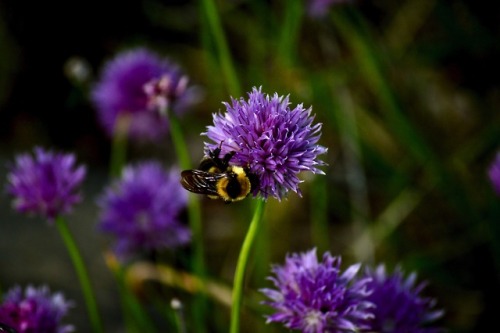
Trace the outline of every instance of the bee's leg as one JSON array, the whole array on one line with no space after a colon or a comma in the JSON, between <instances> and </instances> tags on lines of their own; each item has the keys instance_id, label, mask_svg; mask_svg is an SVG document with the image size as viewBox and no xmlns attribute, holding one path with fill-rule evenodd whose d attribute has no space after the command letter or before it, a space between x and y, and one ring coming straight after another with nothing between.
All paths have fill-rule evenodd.
<instances>
[{"instance_id":1,"label":"bee's leg","mask_svg":"<svg viewBox=\"0 0 500 333\"><path fill-rule=\"evenodd\" d=\"M229 162L231 159L235 154L235 153L236 152L232 151L226 154L225 155L222 161L223 161L223 164L227 167L229 163Z\"/></svg>"},{"instance_id":2,"label":"bee's leg","mask_svg":"<svg viewBox=\"0 0 500 333\"><path fill-rule=\"evenodd\" d=\"M219 159L219 156L222 149L222 145L224 141L225 140L221 141L219 147L215 148L214 150L209 152L210 157L214 159Z\"/></svg>"}]
</instances>

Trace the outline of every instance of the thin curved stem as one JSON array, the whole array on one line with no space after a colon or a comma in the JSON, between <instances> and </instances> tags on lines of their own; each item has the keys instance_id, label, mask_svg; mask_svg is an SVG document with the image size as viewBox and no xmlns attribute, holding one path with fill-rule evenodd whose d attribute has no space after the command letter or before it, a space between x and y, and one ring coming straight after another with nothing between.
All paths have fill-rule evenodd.
<instances>
[{"instance_id":1,"label":"thin curved stem","mask_svg":"<svg viewBox=\"0 0 500 333\"><path fill-rule=\"evenodd\" d=\"M257 203L252 220L241 249L239 256L235 273L233 291L230 329L230 333L239 333L240 311L242 302L243 288L245 273L252 246L255 241L261 225L265 204L265 200L259 200Z\"/></svg>"},{"instance_id":2,"label":"thin curved stem","mask_svg":"<svg viewBox=\"0 0 500 333\"><path fill-rule=\"evenodd\" d=\"M102 333L103 331L102 326L97 307L97 305L89 278L86 267L81 256L80 252L66 223L62 217L58 216L56 219L55 223L62 238L72 261L78 277L82 290L86 304L90 321L95 333Z\"/></svg>"},{"instance_id":3,"label":"thin curved stem","mask_svg":"<svg viewBox=\"0 0 500 333\"><path fill-rule=\"evenodd\" d=\"M110 162L110 177L118 177L121 173L121 171L126 161L126 153L128 140L127 137L128 129L130 125L130 117L128 116L119 115L116 120L115 128L113 137L112 142Z\"/></svg>"}]
</instances>

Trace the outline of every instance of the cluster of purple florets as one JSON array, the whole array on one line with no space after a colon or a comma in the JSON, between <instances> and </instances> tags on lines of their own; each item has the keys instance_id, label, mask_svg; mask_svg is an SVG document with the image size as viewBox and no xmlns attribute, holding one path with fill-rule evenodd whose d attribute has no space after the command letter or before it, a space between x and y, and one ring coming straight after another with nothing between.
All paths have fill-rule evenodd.
<instances>
[{"instance_id":1,"label":"cluster of purple florets","mask_svg":"<svg viewBox=\"0 0 500 333\"><path fill-rule=\"evenodd\" d=\"M187 194L180 185L178 179L179 172L176 168L167 171L156 161L146 161L135 165L128 166L123 170L122 177L105 189L98 202L100 207L99 228L104 232L112 235L116 238L115 251L122 259L137 254L144 253L149 254L167 248L174 248L189 243L191 235L190 230L183 223L180 216L187 204Z\"/></svg>"},{"instance_id":2,"label":"cluster of purple florets","mask_svg":"<svg viewBox=\"0 0 500 333\"><path fill-rule=\"evenodd\" d=\"M322 260L318 261L316 249L303 253L297 253L287 256L284 265L273 266L272 275L269 279L275 287L261 290L268 299L265 303L274 309L274 313L267 316L267 322L279 322L289 329L310 333L329 332L333 333L362 332L422 333L432 333L443 332L440 328L432 326L433 322L443 315L443 311L434 309L435 300L421 296L424 284L416 284L416 275L411 273L406 279L398 268L391 274L387 274L383 265L360 272L361 264L355 264L342 271L340 257L332 257L328 252L324 254Z\"/></svg>"},{"instance_id":3,"label":"cluster of purple florets","mask_svg":"<svg viewBox=\"0 0 500 333\"><path fill-rule=\"evenodd\" d=\"M37 288L33 286L28 286L23 290L20 286L15 286L6 293L0 306L0 323L6 327L15 330L19 333L67 333L74 332L73 326L64 324L62 322L63 317L67 315L69 308L73 306L72 302L66 300L61 293L51 293L48 287L42 286ZM3 333L4 330L0 329Z\"/></svg>"},{"instance_id":4,"label":"cluster of purple florets","mask_svg":"<svg viewBox=\"0 0 500 333\"><path fill-rule=\"evenodd\" d=\"M205 143L206 154L220 146L222 155L233 151L232 163L246 167L259 179L259 185L253 192L254 196L273 197L279 200L283 199L290 190L300 194L300 190L298 186L301 181L298 176L303 170L318 174L325 174L317 167L325 164L318 156L328 152L326 148L318 144L321 134L321 123L313 124L314 118L311 114L312 108L306 109L300 104L292 108L288 97L279 96L278 94L270 95L263 93L261 88L254 88L248 95L248 99L233 99L231 103L224 103L227 112L213 115L213 125L207 127L205 134L212 142Z\"/></svg>"},{"instance_id":5,"label":"cluster of purple florets","mask_svg":"<svg viewBox=\"0 0 500 333\"><path fill-rule=\"evenodd\" d=\"M101 124L110 137L119 134L127 136L134 140L157 142L165 136L169 128L167 113L172 112L180 116L196 99L196 89L188 85L188 78L176 64L152 51L144 48L137 48L120 53L106 63L99 79L93 87L91 95L94 104Z\"/></svg>"}]
</instances>

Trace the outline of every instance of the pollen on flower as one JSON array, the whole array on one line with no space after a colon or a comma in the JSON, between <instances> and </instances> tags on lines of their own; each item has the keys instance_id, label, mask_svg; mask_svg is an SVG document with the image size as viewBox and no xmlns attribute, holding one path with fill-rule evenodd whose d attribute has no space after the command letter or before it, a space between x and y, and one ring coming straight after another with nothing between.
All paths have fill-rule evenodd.
<instances>
[{"instance_id":1,"label":"pollen on flower","mask_svg":"<svg viewBox=\"0 0 500 333\"><path fill-rule=\"evenodd\" d=\"M317 310L313 310L311 311L305 315L305 326L304 330L310 332L321 332L322 324L321 316L322 316L321 312Z\"/></svg>"},{"instance_id":2,"label":"pollen on flower","mask_svg":"<svg viewBox=\"0 0 500 333\"><path fill-rule=\"evenodd\" d=\"M171 102L176 100L183 94L184 94L189 80L187 76L183 76L176 82L168 75L164 75L160 78L155 78L145 83L143 89L147 97L147 106L150 111L154 112L158 112L163 115L166 115L167 110L170 106Z\"/></svg>"}]
</instances>

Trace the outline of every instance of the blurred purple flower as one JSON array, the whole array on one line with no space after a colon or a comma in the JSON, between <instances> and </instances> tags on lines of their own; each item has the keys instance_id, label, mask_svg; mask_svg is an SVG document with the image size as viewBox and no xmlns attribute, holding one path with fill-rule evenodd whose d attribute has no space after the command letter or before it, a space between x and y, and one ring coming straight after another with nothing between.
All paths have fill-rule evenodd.
<instances>
[{"instance_id":1,"label":"blurred purple flower","mask_svg":"<svg viewBox=\"0 0 500 333\"><path fill-rule=\"evenodd\" d=\"M7 192L14 197L13 204L14 208L22 213L34 214L38 214L52 221L58 215L71 212L73 205L81 201L81 197L79 192L80 186L86 175L86 170L84 166L75 166L76 159L74 154L66 154L47 151L42 148L36 147L34 150L34 157L26 153L18 155L15 160L15 165L11 166L8 176Z\"/></svg>"},{"instance_id":2,"label":"blurred purple flower","mask_svg":"<svg viewBox=\"0 0 500 333\"><path fill-rule=\"evenodd\" d=\"M8 325L17 330L18 333L66 333L73 332L74 328L70 325L64 325L61 323L62 319L67 313L72 304L71 302L67 301L61 293L57 293L51 294L49 289L45 286L37 288L28 285L23 294L21 287L17 286L7 292L0 307L0 322Z\"/></svg>"},{"instance_id":3,"label":"blurred purple flower","mask_svg":"<svg viewBox=\"0 0 500 333\"><path fill-rule=\"evenodd\" d=\"M500 153L497 153L495 160L492 162L489 168L488 173L491 183L495 191L499 196L500 194Z\"/></svg>"},{"instance_id":4,"label":"blurred purple flower","mask_svg":"<svg viewBox=\"0 0 500 333\"><path fill-rule=\"evenodd\" d=\"M274 266L272 270L275 276L269 278L277 289L264 289L260 290L272 301L265 301L264 303L274 308L277 312L267 317L267 322L282 322L286 328L300 330L305 333L335 332L351 332L360 330L365 328L364 324L372 315L373 305L365 299L370 294L367 288L368 278L355 279L361 264L351 265L343 274L340 269L341 257L332 257L327 251L323 256L323 262L318 262L315 248L308 252L286 256L285 266Z\"/></svg>"},{"instance_id":5,"label":"blurred purple flower","mask_svg":"<svg viewBox=\"0 0 500 333\"><path fill-rule=\"evenodd\" d=\"M379 265L375 270L367 268L363 277L372 279L368 284L368 288L374 291L366 298L375 305L374 313L374 317L368 321L369 331L385 333L431 333L444 332L440 329L428 325L443 315L443 310L434 310L435 300L430 298L425 298L420 295L425 286L423 283L416 285L416 274L412 273L405 279L403 272L398 268L391 274L386 273L385 266Z\"/></svg>"},{"instance_id":6,"label":"blurred purple flower","mask_svg":"<svg viewBox=\"0 0 500 333\"><path fill-rule=\"evenodd\" d=\"M187 202L187 192L183 190L179 182L179 171L174 169L167 173L158 162L149 161L133 166L129 166L124 169L122 177L106 190L99 200L101 210L99 227L102 231L112 234L116 237L115 251L122 259L142 251L146 252L179 246L189 242L191 235L189 229L179 222L179 215L186 206Z\"/></svg>"},{"instance_id":7,"label":"blurred purple flower","mask_svg":"<svg viewBox=\"0 0 500 333\"><path fill-rule=\"evenodd\" d=\"M91 95L92 100L98 112L100 122L110 136L114 135L117 128L117 116L128 116L128 128L127 133L132 139L156 141L165 135L168 130L168 120L164 113L171 110L180 115L191 103L195 97L195 91L187 87L188 79L175 64L151 51L143 48L137 48L120 53L105 64L100 79L93 88Z\"/></svg>"},{"instance_id":8,"label":"blurred purple flower","mask_svg":"<svg viewBox=\"0 0 500 333\"><path fill-rule=\"evenodd\" d=\"M326 16L327 13L330 8L330 7L347 3L353 2L353 0L309 0L308 7L308 12L311 17L318 18Z\"/></svg>"},{"instance_id":9,"label":"blurred purple flower","mask_svg":"<svg viewBox=\"0 0 500 333\"><path fill-rule=\"evenodd\" d=\"M234 164L247 167L259 180L259 185L253 192L254 197L260 193L265 198L271 196L280 200L291 190L301 195L298 174L302 171L308 171L319 174L325 173L316 167L326 164L318 159L318 155L326 153L327 148L317 144L321 134L321 124L313 124L314 116L311 115L312 108L306 109L300 104L291 110L288 96L283 98L276 94L272 97L261 92L261 88L253 88L248 100L241 100L232 99L232 104L223 103L227 110L225 114L213 114L214 125L208 127L204 134L214 143L205 143L206 154L221 146L221 156L229 152L236 152L230 161Z\"/></svg>"}]
</instances>

